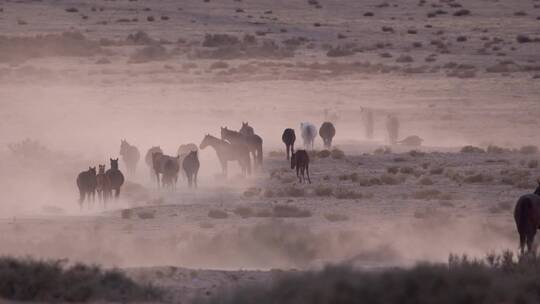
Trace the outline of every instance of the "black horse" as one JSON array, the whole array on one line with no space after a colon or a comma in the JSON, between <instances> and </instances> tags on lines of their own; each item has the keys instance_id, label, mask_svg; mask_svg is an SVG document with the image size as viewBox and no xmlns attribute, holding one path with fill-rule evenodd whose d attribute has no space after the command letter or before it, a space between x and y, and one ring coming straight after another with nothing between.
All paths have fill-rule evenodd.
<instances>
[{"instance_id":1,"label":"black horse","mask_svg":"<svg viewBox=\"0 0 540 304\"><path fill-rule=\"evenodd\" d=\"M321 126L319 130L319 134L323 140L324 144L324 147L328 149L331 148L332 144L333 137L335 136L336 132L334 125L330 122L324 122Z\"/></svg>"},{"instance_id":2,"label":"black horse","mask_svg":"<svg viewBox=\"0 0 540 304\"><path fill-rule=\"evenodd\" d=\"M85 198L90 201L90 196L93 202L95 199L95 195L97 183L96 176L96 167L89 167L89 170L81 172L78 176L76 180L80 195L79 202L81 209Z\"/></svg>"},{"instance_id":3,"label":"black horse","mask_svg":"<svg viewBox=\"0 0 540 304\"><path fill-rule=\"evenodd\" d=\"M296 138L295 132L294 129L288 128L286 129L285 129L282 135L282 140L283 142L286 146L287 159L288 161L290 157L290 153L294 153L294 145Z\"/></svg>"},{"instance_id":4,"label":"black horse","mask_svg":"<svg viewBox=\"0 0 540 304\"><path fill-rule=\"evenodd\" d=\"M305 183L305 175L303 174L307 173L308 182L311 184L311 182L309 174L309 156L306 150L298 150L297 152L293 153L292 152L291 161L291 169L295 169L296 167L296 174L298 178L300 183Z\"/></svg>"},{"instance_id":5,"label":"black horse","mask_svg":"<svg viewBox=\"0 0 540 304\"><path fill-rule=\"evenodd\" d=\"M115 198L118 198L120 194L120 189L124 182L125 181L124 176L118 167L118 158L116 159L112 159L111 157L110 162L110 166L111 168L106 171L106 174L109 179L110 183L111 191L114 190L115 194L114 193Z\"/></svg>"},{"instance_id":6,"label":"black horse","mask_svg":"<svg viewBox=\"0 0 540 304\"><path fill-rule=\"evenodd\" d=\"M197 177L200 164L198 157L198 152L196 151L191 151L188 155L184 157L182 165L184 171L187 177L188 181L188 185L190 188L194 186L196 189L197 187Z\"/></svg>"},{"instance_id":7,"label":"black horse","mask_svg":"<svg viewBox=\"0 0 540 304\"><path fill-rule=\"evenodd\" d=\"M525 244L527 247L527 251L532 253L534 239L538 228L540 228L540 179L538 182L538 186L534 192L530 194L526 194L520 197L517 202L514 211L514 217L519 235L520 239L520 250L523 255Z\"/></svg>"}]
</instances>

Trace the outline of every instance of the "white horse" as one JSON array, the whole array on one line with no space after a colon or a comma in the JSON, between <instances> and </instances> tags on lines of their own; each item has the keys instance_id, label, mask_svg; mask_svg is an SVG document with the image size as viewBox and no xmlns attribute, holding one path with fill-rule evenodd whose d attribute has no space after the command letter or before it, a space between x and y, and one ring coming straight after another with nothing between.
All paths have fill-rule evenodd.
<instances>
[{"instance_id":1,"label":"white horse","mask_svg":"<svg viewBox=\"0 0 540 304\"><path fill-rule=\"evenodd\" d=\"M301 135L304 143L304 145L308 150L311 146L312 151L314 147L314 139L316 138L317 134L317 129L315 125L309 122L304 122L300 124Z\"/></svg>"}]
</instances>

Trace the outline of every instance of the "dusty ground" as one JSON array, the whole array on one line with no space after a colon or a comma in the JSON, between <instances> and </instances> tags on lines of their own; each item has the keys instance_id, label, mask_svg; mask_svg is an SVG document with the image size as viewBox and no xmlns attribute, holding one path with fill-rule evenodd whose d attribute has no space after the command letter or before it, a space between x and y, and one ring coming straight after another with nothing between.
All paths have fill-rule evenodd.
<instances>
[{"instance_id":1,"label":"dusty ground","mask_svg":"<svg viewBox=\"0 0 540 304\"><path fill-rule=\"evenodd\" d=\"M139 280L153 282L172 290L174 298L182 301L215 293L218 289L271 280L283 270L317 268L329 263L348 261L366 268L413 264L421 260L444 261L451 252L478 255L517 246L511 211L518 195L534 190L539 172L536 154L518 149L538 142L537 124L540 69L540 1L531 1L311 1L158 1L8 1L0 2L0 145L1 253L84 261L125 268ZM108 206L78 209L75 179L78 172L117 156L121 137L138 146L144 156L148 148L157 144L172 155L181 143L199 143L206 132L219 136L219 126L238 127L247 120L264 139L265 167L251 178L241 178L235 165L228 180L221 179L214 151L201 151L200 189L188 191L183 180L175 191L156 190L142 161L135 176L129 176L121 199ZM312 185L298 184L282 153L281 134L285 127L297 128L302 120L322 124L326 108L338 128L334 144L346 153L342 158L312 156ZM393 146L390 153L374 152L387 144L383 118L389 113L397 114L401 122L400 137L416 134L425 140L422 147ZM371 107L375 114L375 137L366 140L361 107ZM38 140L45 148L12 151L7 146L27 138ZM464 145L505 147L516 151L460 153ZM228 39L205 39L205 34L229 34ZM315 148L323 146L318 137ZM456 13L467 8L470 14Z\"/></svg>"}]
</instances>

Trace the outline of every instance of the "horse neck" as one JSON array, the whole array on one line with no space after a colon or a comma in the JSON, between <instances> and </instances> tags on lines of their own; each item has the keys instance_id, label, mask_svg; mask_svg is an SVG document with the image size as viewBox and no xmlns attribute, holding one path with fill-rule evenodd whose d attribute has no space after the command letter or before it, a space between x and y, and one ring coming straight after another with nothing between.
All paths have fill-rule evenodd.
<instances>
[{"instance_id":1,"label":"horse neck","mask_svg":"<svg viewBox=\"0 0 540 304\"><path fill-rule=\"evenodd\" d=\"M540 185L539 185L534 192L534 194L539 195L540 195Z\"/></svg>"}]
</instances>

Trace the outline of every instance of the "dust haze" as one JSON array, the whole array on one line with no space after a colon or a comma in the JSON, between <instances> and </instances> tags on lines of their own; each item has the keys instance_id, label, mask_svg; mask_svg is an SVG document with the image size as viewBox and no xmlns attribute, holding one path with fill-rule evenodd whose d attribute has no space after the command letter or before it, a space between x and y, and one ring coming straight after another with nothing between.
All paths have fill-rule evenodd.
<instances>
[{"instance_id":1,"label":"dust haze","mask_svg":"<svg viewBox=\"0 0 540 304\"><path fill-rule=\"evenodd\" d=\"M329 263L351 262L365 268L415 264L420 261L445 261L450 253L465 253L476 256L518 246L511 210L518 195L534 190L539 173L537 148L540 85L539 28L540 9L537 1L469 1L456 5L454 1L268 1L258 0L228 1L43 1L0 2L0 230L1 254L64 259L130 268L168 266L204 269L314 269ZM264 163L252 176L242 177L239 166L231 161L228 178L224 178L214 149L200 150L199 188L189 189L181 171L176 189L159 189L144 158L149 147L160 146L167 155L176 156L180 144L200 144L206 133L220 137L220 127L238 130L247 121L263 140ZM330 120L337 130L332 146L345 154L324 155L322 139L317 135L310 165L312 184L300 184L285 157L281 134L286 127L296 129L296 149L303 149L300 122L313 122L317 127ZM98 200L80 207L76 180L78 173L103 163L109 168L109 158L120 158L120 167L126 178L120 197L104 206ZM390 145L385 121L389 114L399 117L399 140L413 135L423 139L421 146ZM141 154L135 174L128 174L119 152L122 138L138 148ZM366 110L374 115L374 136L366 136Z\"/></svg>"}]
</instances>

